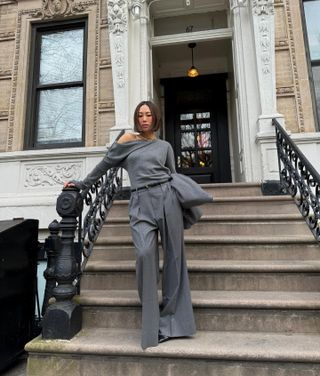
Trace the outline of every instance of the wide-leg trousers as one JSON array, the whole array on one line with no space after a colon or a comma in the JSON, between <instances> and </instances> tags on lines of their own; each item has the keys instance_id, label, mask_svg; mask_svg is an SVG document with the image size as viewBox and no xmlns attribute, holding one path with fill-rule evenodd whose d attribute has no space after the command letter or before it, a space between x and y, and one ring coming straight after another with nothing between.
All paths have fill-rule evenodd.
<instances>
[{"instance_id":1,"label":"wide-leg trousers","mask_svg":"<svg viewBox=\"0 0 320 376\"><path fill-rule=\"evenodd\" d=\"M186 262L184 252L184 233L182 211L174 190L171 188L170 181L157 186L132 192L129 207L129 213L132 236L136 252L136 272L138 291L142 306L142 332L141 345L143 349L158 345L158 333L171 337L192 336L196 331L192 306ZM164 255L164 261L162 275L162 302L159 309L158 293L159 273L158 231L160 234Z\"/></svg>"}]
</instances>

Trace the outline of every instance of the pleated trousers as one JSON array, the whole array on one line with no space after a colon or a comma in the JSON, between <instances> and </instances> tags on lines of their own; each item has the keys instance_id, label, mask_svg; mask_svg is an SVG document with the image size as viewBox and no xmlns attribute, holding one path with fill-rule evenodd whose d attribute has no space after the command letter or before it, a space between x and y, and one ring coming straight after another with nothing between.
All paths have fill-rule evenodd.
<instances>
[{"instance_id":1,"label":"pleated trousers","mask_svg":"<svg viewBox=\"0 0 320 376\"><path fill-rule=\"evenodd\" d=\"M138 291L142 306L142 326L141 345L143 349L158 345L158 333L171 337L192 336L196 331L190 292L189 282L184 250L184 233L182 211L174 190L171 188L170 181L157 186L132 192L129 207L130 222L133 241L136 253L136 274ZM162 301L159 308L158 294L159 274L159 260L158 237L160 231L164 261L162 273Z\"/></svg>"}]
</instances>

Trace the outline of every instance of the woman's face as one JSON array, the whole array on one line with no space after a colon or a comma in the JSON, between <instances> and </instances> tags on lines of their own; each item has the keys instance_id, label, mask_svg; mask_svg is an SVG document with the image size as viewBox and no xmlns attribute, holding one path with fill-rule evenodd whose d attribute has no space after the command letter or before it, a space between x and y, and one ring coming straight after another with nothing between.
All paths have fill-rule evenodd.
<instances>
[{"instance_id":1,"label":"woman's face","mask_svg":"<svg viewBox=\"0 0 320 376\"><path fill-rule=\"evenodd\" d=\"M139 128L141 132L145 132L152 131L153 121L153 117L150 108L145 104L141 106L139 110L138 115Z\"/></svg>"}]
</instances>

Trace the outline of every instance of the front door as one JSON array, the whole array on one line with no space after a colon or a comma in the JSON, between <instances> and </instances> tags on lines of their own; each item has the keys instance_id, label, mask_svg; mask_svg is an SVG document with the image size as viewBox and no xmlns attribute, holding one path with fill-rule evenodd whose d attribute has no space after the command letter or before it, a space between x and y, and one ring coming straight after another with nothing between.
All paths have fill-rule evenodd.
<instances>
[{"instance_id":1,"label":"front door","mask_svg":"<svg viewBox=\"0 0 320 376\"><path fill-rule=\"evenodd\" d=\"M161 81L164 86L165 94L165 137L171 144L175 153L177 172L188 175L199 183L224 182L231 181L227 116L226 81L227 76L223 74L216 75L200 76L196 78L184 78L166 79Z\"/></svg>"}]
</instances>

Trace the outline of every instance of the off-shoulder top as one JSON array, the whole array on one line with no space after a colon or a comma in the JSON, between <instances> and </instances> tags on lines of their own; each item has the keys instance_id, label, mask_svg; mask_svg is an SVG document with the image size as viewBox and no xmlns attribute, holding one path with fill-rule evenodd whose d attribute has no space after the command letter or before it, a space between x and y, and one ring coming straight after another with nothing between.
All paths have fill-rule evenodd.
<instances>
[{"instance_id":1,"label":"off-shoulder top","mask_svg":"<svg viewBox=\"0 0 320 376\"><path fill-rule=\"evenodd\" d=\"M83 181L72 181L78 188L83 189L90 187L95 181L105 174L107 170L113 167L122 167L128 172L132 189L153 183L164 181L170 177L171 173L175 173L175 167L174 154L171 145L166 141L157 139L155 140L145 141L137 140L120 143L115 142L109 149L104 157L86 177Z\"/></svg>"}]
</instances>

